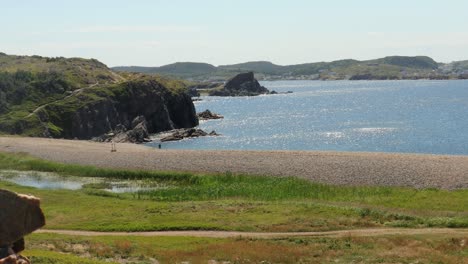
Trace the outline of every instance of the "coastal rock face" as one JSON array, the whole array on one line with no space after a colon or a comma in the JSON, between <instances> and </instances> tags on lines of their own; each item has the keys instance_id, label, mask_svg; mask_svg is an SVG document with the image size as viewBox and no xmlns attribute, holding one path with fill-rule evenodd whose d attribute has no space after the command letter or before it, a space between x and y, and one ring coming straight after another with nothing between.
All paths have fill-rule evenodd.
<instances>
[{"instance_id":1,"label":"coastal rock face","mask_svg":"<svg viewBox=\"0 0 468 264\"><path fill-rule=\"evenodd\" d=\"M31 233L41 227L45 225L45 218L40 206L40 200L31 196L19 195L12 192L0 189L0 246L13 245L16 241L21 241L24 236Z\"/></svg>"},{"instance_id":2,"label":"coastal rock face","mask_svg":"<svg viewBox=\"0 0 468 264\"><path fill-rule=\"evenodd\" d=\"M112 141L116 143L121 143L125 142L136 143L150 142L149 135L147 127L147 122L144 116L138 116L132 121L131 130L127 130L127 128L121 124L117 125L113 132L108 133L99 137L92 138L94 141L103 142L110 142Z\"/></svg>"},{"instance_id":3,"label":"coastal rock face","mask_svg":"<svg viewBox=\"0 0 468 264\"><path fill-rule=\"evenodd\" d=\"M196 88L192 87L189 87L187 92L189 96L190 95L192 97L200 97L200 93L199 92Z\"/></svg>"},{"instance_id":4,"label":"coastal rock face","mask_svg":"<svg viewBox=\"0 0 468 264\"><path fill-rule=\"evenodd\" d=\"M253 96L263 94L268 94L270 90L260 85L258 81L254 77L254 72L249 72L247 73L242 73L237 75L228 81L225 85L223 89L211 91L210 94L212 96Z\"/></svg>"},{"instance_id":5,"label":"coastal rock face","mask_svg":"<svg viewBox=\"0 0 468 264\"><path fill-rule=\"evenodd\" d=\"M173 92L166 88L156 81L152 80L138 80L119 84L97 90L90 90L69 98L62 102L47 105L40 116L43 123L51 124L58 128L52 136L73 139L90 139L95 138L99 141L107 141L111 138L116 137L116 141L122 142L126 141L139 143L147 140L149 133L154 133L181 128L190 128L198 125L198 120L193 103L189 95L184 92Z\"/></svg>"}]
</instances>

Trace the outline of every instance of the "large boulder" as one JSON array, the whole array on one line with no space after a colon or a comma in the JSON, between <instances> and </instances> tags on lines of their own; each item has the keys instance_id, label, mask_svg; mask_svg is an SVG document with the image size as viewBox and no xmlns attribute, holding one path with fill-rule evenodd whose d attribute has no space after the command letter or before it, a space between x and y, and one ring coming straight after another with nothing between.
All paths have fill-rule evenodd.
<instances>
[{"instance_id":1,"label":"large boulder","mask_svg":"<svg viewBox=\"0 0 468 264\"><path fill-rule=\"evenodd\" d=\"M269 90L261 85L254 77L254 72L243 73L239 74L227 81L222 90L214 90L210 92L210 96L253 96L263 94L268 94Z\"/></svg>"},{"instance_id":2,"label":"large boulder","mask_svg":"<svg viewBox=\"0 0 468 264\"><path fill-rule=\"evenodd\" d=\"M11 245L18 241L21 241L24 236L31 233L36 230L45 225L45 218L40 206L40 200L35 197L17 194L9 191L0 189L0 247Z\"/></svg>"},{"instance_id":3,"label":"large boulder","mask_svg":"<svg viewBox=\"0 0 468 264\"><path fill-rule=\"evenodd\" d=\"M149 135L146 118L143 116L138 116L131 122L131 126L128 131L125 126L121 125L116 126L116 128L111 132L101 136L93 138L94 141L103 142L109 142L122 143L126 142L135 143L139 143L150 142Z\"/></svg>"},{"instance_id":4,"label":"large boulder","mask_svg":"<svg viewBox=\"0 0 468 264\"><path fill-rule=\"evenodd\" d=\"M135 118L132 123L132 130L126 132L128 136L128 141L134 143L139 143L151 141L149 139L149 135L147 127L147 122L144 116L140 116L136 118Z\"/></svg>"}]
</instances>

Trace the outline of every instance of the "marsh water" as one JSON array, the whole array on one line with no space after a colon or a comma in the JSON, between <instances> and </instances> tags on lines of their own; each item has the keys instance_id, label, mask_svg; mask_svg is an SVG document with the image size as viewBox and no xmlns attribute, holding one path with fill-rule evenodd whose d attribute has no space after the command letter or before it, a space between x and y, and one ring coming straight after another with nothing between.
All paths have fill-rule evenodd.
<instances>
[{"instance_id":1,"label":"marsh water","mask_svg":"<svg viewBox=\"0 0 468 264\"><path fill-rule=\"evenodd\" d=\"M59 190L57 189L73 190L77 190L85 188L89 189L102 190L114 193L129 193L141 191L155 190L168 187L155 181L147 180L128 180L116 179L83 177L65 176L47 172L25 171L2 170L0 173L0 181L10 182L18 185L32 187L40 189Z\"/></svg>"},{"instance_id":2,"label":"marsh water","mask_svg":"<svg viewBox=\"0 0 468 264\"><path fill-rule=\"evenodd\" d=\"M285 81L261 82L266 88L280 92L292 91L294 93L251 97L202 97L202 101L194 102L198 112L207 109L225 116L222 120L202 121L199 127L209 132L213 130L223 135L218 137L207 137L162 143L162 148L173 149L265 150L322 150L419 153L468 155L468 81L441 81L419 80L417 81ZM149 146L157 146L158 142L152 142Z\"/></svg>"}]
</instances>

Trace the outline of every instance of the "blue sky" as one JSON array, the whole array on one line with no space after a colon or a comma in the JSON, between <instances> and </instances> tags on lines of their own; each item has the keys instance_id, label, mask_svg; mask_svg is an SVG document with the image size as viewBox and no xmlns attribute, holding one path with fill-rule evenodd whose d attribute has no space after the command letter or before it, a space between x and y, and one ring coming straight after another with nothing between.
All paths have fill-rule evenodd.
<instances>
[{"instance_id":1,"label":"blue sky","mask_svg":"<svg viewBox=\"0 0 468 264\"><path fill-rule=\"evenodd\" d=\"M166 0L133 0L92 0L71 1L61 0L0 0L0 51L11 54L96 58L110 66L125 65L157 66L180 61L206 62L218 65L260 60L268 60L281 65L352 58L357 59L369 59L392 55L428 55L441 62L468 59L468 1L394 0L390 1L350 0L307 1L303 0L234 0Z\"/></svg>"}]
</instances>

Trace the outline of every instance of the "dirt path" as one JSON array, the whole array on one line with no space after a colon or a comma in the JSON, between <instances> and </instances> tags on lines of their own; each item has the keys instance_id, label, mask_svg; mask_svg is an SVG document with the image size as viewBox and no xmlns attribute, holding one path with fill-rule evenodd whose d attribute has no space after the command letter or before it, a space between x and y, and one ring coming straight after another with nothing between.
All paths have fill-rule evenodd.
<instances>
[{"instance_id":1,"label":"dirt path","mask_svg":"<svg viewBox=\"0 0 468 264\"><path fill-rule=\"evenodd\" d=\"M420 188L428 188L457 189L468 188L468 156L456 156L374 153L327 152L305 151L207 151L185 150L163 150L132 144L117 144L117 152L110 153L111 143L98 143L85 141L36 138L6 137L0 137L0 151L11 152L25 152L37 157L63 163L89 165L109 168L169 171L183 171L205 173L223 173L228 172L258 175L283 176L295 176L322 183L344 185L402 186Z\"/></svg>"},{"instance_id":2,"label":"dirt path","mask_svg":"<svg viewBox=\"0 0 468 264\"><path fill-rule=\"evenodd\" d=\"M44 104L39 106L32 112L25 117L29 117L35 114L39 111L41 110L48 105L64 100L65 100L82 92L84 90L82 89L87 89L92 88L100 84L97 81L95 84L91 84L91 85L87 87L74 90L71 94L62 98L49 103Z\"/></svg>"},{"instance_id":3,"label":"dirt path","mask_svg":"<svg viewBox=\"0 0 468 264\"><path fill-rule=\"evenodd\" d=\"M100 232L84 231L62 230L49 230L45 229L36 231L35 233L44 233L79 236L131 236L154 237L163 237L167 236L172 237L199 237L222 238L234 238L238 237L253 238L269 238L292 237L335 237L335 238L352 236L353 237L364 237L390 235L468 235L468 229L429 228L419 229L385 228L383 229L368 229L346 230L319 232L284 232L272 233L250 232L213 231L165 231L143 232Z\"/></svg>"}]
</instances>

